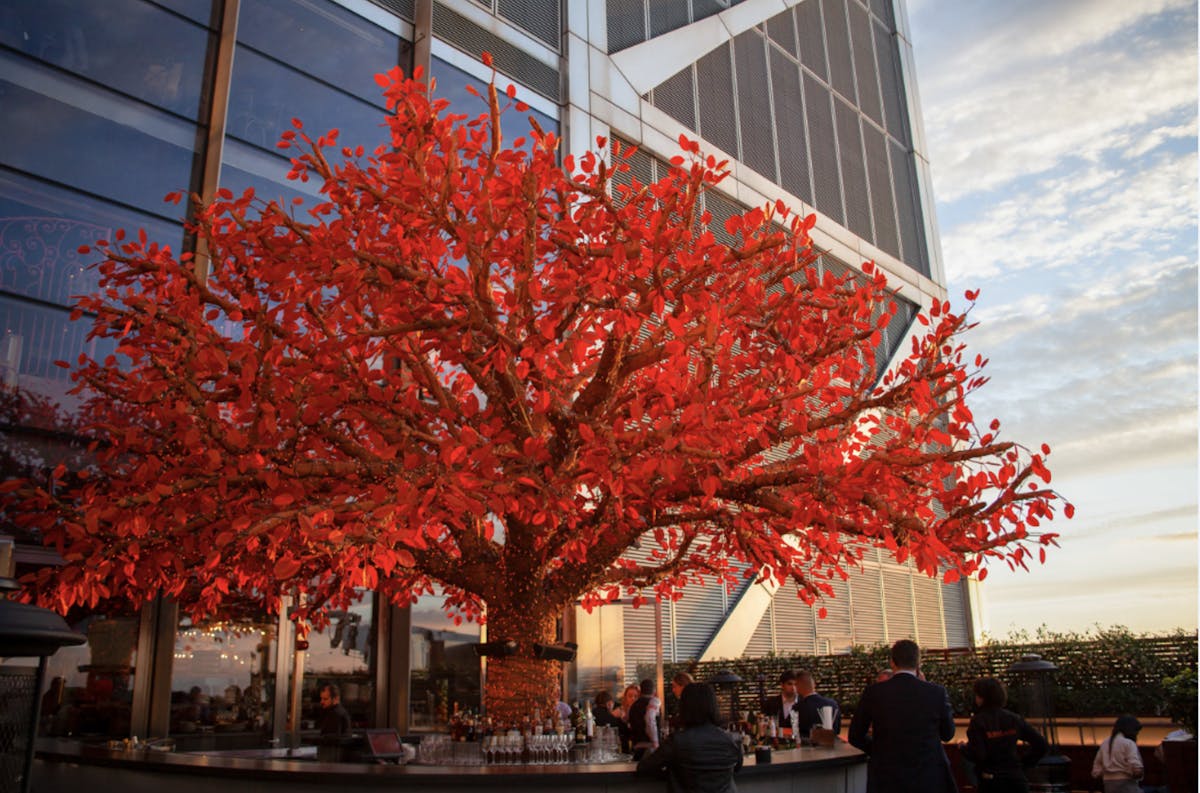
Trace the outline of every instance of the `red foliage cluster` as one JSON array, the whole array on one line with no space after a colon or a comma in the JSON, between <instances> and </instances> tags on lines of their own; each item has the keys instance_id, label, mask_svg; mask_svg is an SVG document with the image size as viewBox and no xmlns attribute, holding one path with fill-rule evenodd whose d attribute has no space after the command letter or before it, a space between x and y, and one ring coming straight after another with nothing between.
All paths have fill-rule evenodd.
<instances>
[{"instance_id":1,"label":"red foliage cluster","mask_svg":"<svg viewBox=\"0 0 1200 793\"><path fill-rule=\"evenodd\" d=\"M884 275L866 264L866 278L818 277L808 235L814 219L793 216L782 204L752 210L727 224L742 240L732 247L715 239L700 196L723 178L723 167L687 139L670 176L657 184L614 187L612 165L593 153L559 163L556 137L533 127L531 152L501 143L499 96L491 87L491 112L468 121L398 72L379 76L391 110L389 142L372 153L337 149L336 130L311 141L298 123L279 145L293 153L293 178L320 183L324 201L307 212L223 192L191 224L205 256L177 255L138 236L104 247L102 291L78 306L96 315L94 334L119 340L115 358L77 363L78 387L91 396L99 471L68 492L24 491L26 514L68 562L37 581L41 601L59 608L112 596L144 599L162 591L199 613L213 611L232 592L254 592L275 608L281 593L301 593L313 608L344 604L358 587L376 588L401 603L438 585L461 613L551 615L580 597L589 606L652 586L664 597L703 574L730 582L737 561L770 578L796 580L805 599L817 598L874 546L948 580L976 573L988 555L1024 566L1031 549L1055 540L1037 529L1058 507L1041 453L1029 453L976 426L965 397L985 381L959 341L967 317L935 302L905 359L877 381L874 350L893 311Z\"/></svg>"}]
</instances>

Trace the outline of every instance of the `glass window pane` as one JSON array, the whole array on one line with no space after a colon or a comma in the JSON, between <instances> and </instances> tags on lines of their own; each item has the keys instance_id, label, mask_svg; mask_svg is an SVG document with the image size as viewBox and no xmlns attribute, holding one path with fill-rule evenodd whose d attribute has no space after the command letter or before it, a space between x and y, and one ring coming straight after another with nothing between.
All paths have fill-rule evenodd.
<instances>
[{"instance_id":1,"label":"glass window pane","mask_svg":"<svg viewBox=\"0 0 1200 793\"><path fill-rule=\"evenodd\" d=\"M469 118L474 118L487 112L487 82L473 77L462 70L437 58L432 58L430 73L437 82L434 94L449 101L449 111L458 114L464 114ZM531 128L525 115L534 117L545 132L558 132L558 120L531 108L526 115L510 109L502 118L505 142L508 146L517 137L526 138L524 149L529 151L533 142L528 138ZM498 88L508 84L504 76L498 76ZM467 90L468 84L473 86L479 95L472 95Z\"/></svg>"},{"instance_id":2,"label":"glass window pane","mask_svg":"<svg viewBox=\"0 0 1200 793\"><path fill-rule=\"evenodd\" d=\"M305 209L325 200L319 193L320 184L314 179L308 182L290 181L285 177L291 166L287 159L227 137L220 179L221 186L240 196L245 190L252 187L257 197L265 202L278 201L285 207L294 207L295 216L308 220ZM292 205L293 198L302 198L302 205Z\"/></svg>"},{"instance_id":3,"label":"glass window pane","mask_svg":"<svg viewBox=\"0 0 1200 793\"><path fill-rule=\"evenodd\" d=\"M309 631L309 645L305 659L301 714L302 726L313 730L321 720L320 690L327 685L337 685L342 703L350 715L353 729L376 726L374 718L375 686L375 637L372 594L364 589L360 594L361 600L343 611L330 612L330 623L325 629Z\"/></svg>"},{"instance_id":4,"label":"glass window pane","mask_svg":"<svg viewBox=\"0 0 1200 793\"><path fill-rule=\"evenodd\" d=\"M13 57L0 52L0 68L8 79L0 81L0 105L4 106L5 144L0 150L0 163L174 220L180 209L163 203L166 193L190 188L196 126L112 94L77 83L74 79L16 62Z\"/></svg>"},{"instance_id":5,"label":"glass window pane","mask_svg":"<svg viewBox=\"0 0 1200 793\"><path fill-rule=\"evenodd\" d=\"M70 621L71 629L87 635L87 643L79 646L64 647L48 658L46 676L48 683L42 698L40 732L45 735L91 738L129 737L133 680L138 661L138 618L132 614L111 616L89 615Z\"/></svg>"},{"instance_id":6,"label":"glass window pane","mask_svg":"<svg viewBox=\"0 0 1200 793\"><path fill-rule=\"evenodd\" d=\"M235 55L228 114L227 134L261 147L274 149L283 131L292 129L291 118L299 118L312 138L335 128L339 130L339 144L353 146L362 145L370 150L389 139L384 124L385 110L336 90L289 67L267 58L241 45Z\"/></svg>"},{"instance_id":7,"label":"glass window pane","mask_svg":"<svg viewBox=\"0 0 1200 793\"><path fill-rule=\"evenodd\" d=\"M170 9L199 23L206 26L211 26L213 22L213 15L212 0L154 0L160 5Z\"/></svg>"},{"instance_id":8,"label":"glass window pane","mask_svg":"<svg viewBox=\"0 0 1200 793\"><path fill-rule=\"evenodd\" d=\"M0 295L0 381L10 387L19 387L47 397L71 410L77 400L66 393L72 386L67 370L55 365L56 360L75 361L81 352L99 360L116 350L112 339L86 339L91 324L85 321L71 323L68 309L56 309Z\"/></svg>"},{"instance_id":9,"label":"glass window pane","mask_svg":"<svg viewBox=\"0 0 1200 793\"><path fill-rule=\"evenodd\" d=\"M123 228L131 232L144 227L150 239L180 252L183 240L181 226L109 205L85 195L0 171L0 290L64 306L72 306L75 297L96 291L98 279L97 269L89 266L101 258L94 252L83 256L77 252L80 245L92 245L98 240L112 240L117 229Z\"/></svg>"},{"instance_id":10,"label":"glass window pane","mask_svg":"<svg viewBox=\"0 0 1200 793\"><path fill-rule=\"evenodd\" d=\"M209 33L201 27L142 0L105 0L101 2L78 2L74 0L6 0L4 25L0 27L2 42L33 57L191 119L197 119L202 109L203 81Z\"/></svg>"},{"instance_id":11,"label":"glass window pane","mask_svg":"<svg viewBox=\"0 0 1200 793\"><path fill-rule=\"evenodd\" d=\"M380 106L384 106L381 91L373 76L399 65L408 73L411 62L411 44L341 7L322 0L242 0L238 28L238 40L323 81Z\"/></svg>"},{"instance_id":12,"label":"glass window pane","mask_svg":"<svg viewBox=\"0 0 1200 793\"><path fill-rule=\"evenodd\" d=\"M276 622L263 613L234 620L216 620L194 624L185 617L176 634L171 687L170 732L180 750L213 748L232 749L267 745L271 734L274 688L274 655L276 651Z\"/></svg>"},{"instance_id":13,"label":"glass window pane","mask_svg":"<svg viewBox=\"0 0 1200 793\"><path fill-rule=\"evenodd\" d=\"M471 645L479 642L480 630L476 623L465 623L456 626L442 608L443 598L439 596L423 596L411 608L410 665L410 729L414 731L444 731L448 726L450 717L456 708L478 710L481 705L480 660Z\"/></svg>"}]
</instances>

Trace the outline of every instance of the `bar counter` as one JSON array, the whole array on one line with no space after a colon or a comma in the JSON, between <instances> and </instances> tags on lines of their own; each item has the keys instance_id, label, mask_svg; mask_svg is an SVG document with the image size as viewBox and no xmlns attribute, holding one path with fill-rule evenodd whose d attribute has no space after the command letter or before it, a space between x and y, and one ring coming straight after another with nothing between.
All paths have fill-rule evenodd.
<instances>
[{"instance_id":1,"label":"bar counter","mask_svg":"<svg viewBox=\"0 0 1200 793\"><path fill-rule=\"evenodd\" d=\"M508 791L549 787L587 793L663 793L664 780L636 776L633 763L553 765L405 766L358 763L328 763L307 759L254 759L206 754L188 754L147 750L124 751L84 745L78 742L43 740L38 742L31 787L39 793L80 793L84 791L118 791L122 793L196 793L256 791L291 791L295 793L327 793L331 790L400 788L454 793L492 789ZM735 779L741 793L863 793L866 788L865 755L841 741L833 748L816 747L774 752L771 764L756 764L753 755L745 757L745 766Z\"/></svg>"}]
</instances>

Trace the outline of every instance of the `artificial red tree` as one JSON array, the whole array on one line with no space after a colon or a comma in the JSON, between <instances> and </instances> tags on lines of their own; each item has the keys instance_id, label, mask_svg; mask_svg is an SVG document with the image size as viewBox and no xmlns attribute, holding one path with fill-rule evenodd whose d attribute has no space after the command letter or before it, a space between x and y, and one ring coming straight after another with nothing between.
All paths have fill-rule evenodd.
<instances>
[{"instance_id":1,"label":"artificial red tree","mask_svg":"<svg viewBox=\"0 0 1200 793\"><path fill-rule=\"evenodd\" d=\"M873 546L948 580L977 573L988 556L1020 565L1055 536L1037 529L1058 508L1041 453L1030 453L976 425L965 398L985 380L959 340L969 321L938 301L924 315L905 358L879 379L873 361L882 330L894 312L885 277L868 263L857 277L818 276L808 234L815 219L795 216L782 204L752 210L726 223L737 244L718 243L700 197L724 177L723 167L685 138L670 176L656 184L615 186L612 178L630 152L558 159L556 136L534 127L528 142L501 143L499 99L491 86L489 112L468 121L398 72L378 77L390 107L390 140L371 154L338 148L335 131L310 141L298 121L279 146L292 152L292 177L320 184L324 202L308 210L222 192L190 221L203 256L178 255L139 236L103 246L101 291L78 304L96 317L93 334L118 340L114 357L74 364L79 390L89 398L94 465L72 474L70 487L6 490L67 564L41 573L34 591L43 603L60 609L112 597L143 600L165 592L197 614L213 612L232 593L253 593L277 609L281 594L296 594L316 618L366 586L402 604L437 586L457 614L486 618L490 639L515 639L518 653L490 663L485 706L508 717L555 697L555 663L534 659L532 644L554 642L555 619L576 600L588 607L650 588L664 598L702 575L732 584L737 561L767 579L794 580L806 601L819 598ZM639 541L650 560L633 562L626 552Z\"/></svg>"}]
</instances>

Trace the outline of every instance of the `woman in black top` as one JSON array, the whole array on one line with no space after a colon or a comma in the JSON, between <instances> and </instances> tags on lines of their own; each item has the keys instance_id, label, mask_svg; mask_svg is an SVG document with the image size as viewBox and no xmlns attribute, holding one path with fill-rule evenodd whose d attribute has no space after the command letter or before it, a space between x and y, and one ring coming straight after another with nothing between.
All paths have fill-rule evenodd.
<instances>
[{"instance_id":1,"label":"woman in black top","mask_svg":"<svg viewBox=\"0 0 1200 793\"><path fill-rule=\"evenodd\" d=\"M964 754L974 764L979 783L979 793L1028 793L1029 789L1023 769L1035 766L1048 749L1047 741L1020 716L1004 708L1007 698L1003 685L995 678L985 677L977 680L974 685L975 700L978 709L970 722L967 733L968 739ZM1018 752L1017 746L1019 740L1029 744L1023 758Z\"/></svg>"},{"instance_id":2,"label":"woman in black top","mask_svg":"<svg viewBox=\"0 0 1200 793\"><path fill-rule=\"evenodd\" d=\"M718 710L715 694L711 686L701 683L691 683L682 690L680 697L680 714L684 729L670 735L659 747L640 761L637 768L638 774L660 774L666 771L670 793L737 793L732 775L742 767L742 752L740 746L729 733L717 726Z\"/></svg>"}]
</instances>

